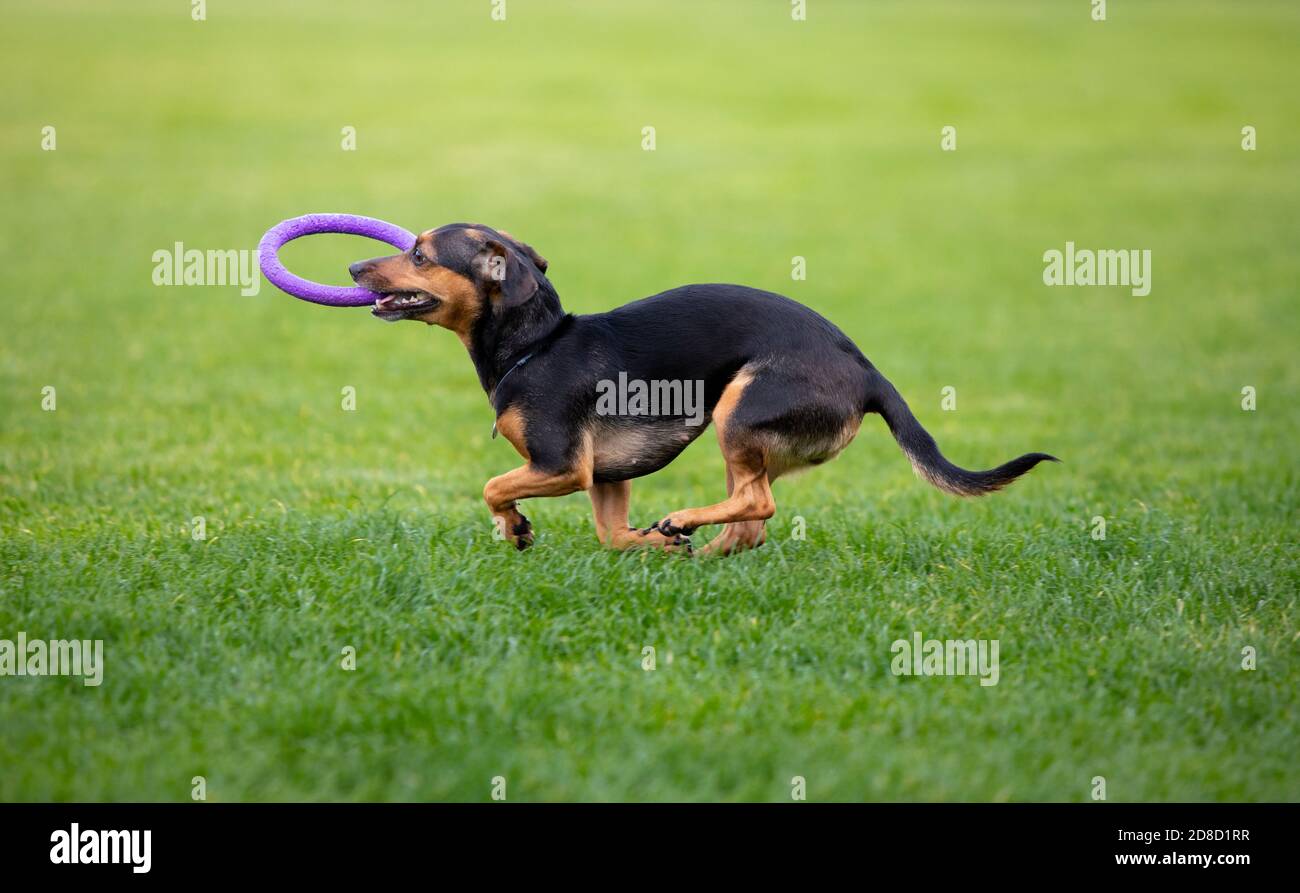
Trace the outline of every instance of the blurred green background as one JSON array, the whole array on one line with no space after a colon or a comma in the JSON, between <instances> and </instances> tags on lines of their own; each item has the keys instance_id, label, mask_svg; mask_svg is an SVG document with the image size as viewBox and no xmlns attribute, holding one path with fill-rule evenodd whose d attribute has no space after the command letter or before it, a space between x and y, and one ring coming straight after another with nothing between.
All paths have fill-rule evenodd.
<instances>
[{"instance_id":1,"label":"blurred green background","mask_svg":"<svg viewBox=\"0 0 1300 893\"><path fill-rule=\"evenodd\" d=\"M806 777L809 799L1087 800L1101 775L1112 800L1300 799L1297 762L1296 371L1300 8L1293 3L1111 2L1106 23L1079 2L809 2L807 22L772 2L508 2L506 21L493 21L491 2L210 2L201 22L186 3L4 2L0 38L0 227L0 637L104 639L107 669L99 689L65 678L0 678L0 799L186 800L200 775L212 800L487 799L493 776L507 777L509 799L789 800L792 776ZM593 313L689 281L732 281L786 293L833 319L896 384L954 462L984 468L1031 449L1065 459L986 501L956 501L918 482L877 418L837 462L779 485L768 546L725 562L606 553L597 546L584 494L527 504L539 542L523 555L496 541L479 493L487 478L515 466L463 349L450 333L297 302L271 288L153 286L154 250L252 248L270 224L309 211L362 212L418 230L463 220L503 227L539 248L568 310ZM999 639L1002 681L891 676L889 643L919 630L927 637ZM1153 290L1044 287L1042 253L1070 240L1082 247L1151 249ZM709 433L668 469L633 488L634 524L722 496L722 463ZM347 262L386 251L361 239L330 235L291 244L282 255L295 272L343 284ZM957 151L939 150L945 125L957 127ZM1241 150L1244 125L1257 127L1258 151ZM1258 410L1241 411L1242 387L1257 388ZM357 648L356 671L339 668L343 647ZM806 257L807 280L791 280L792 257ZM41 411L44 387L57 388L57 411ZM940 411L940 389L951 386L958 410ZM342 388L356 388L356 412L341 410ZM56 127L57 149L41 151L44 126ZM1089 536L1093 516L1108 521L1105 541ZM644 126L656 127L656 151L641 150Z\"/></svg>"}]
</instances>

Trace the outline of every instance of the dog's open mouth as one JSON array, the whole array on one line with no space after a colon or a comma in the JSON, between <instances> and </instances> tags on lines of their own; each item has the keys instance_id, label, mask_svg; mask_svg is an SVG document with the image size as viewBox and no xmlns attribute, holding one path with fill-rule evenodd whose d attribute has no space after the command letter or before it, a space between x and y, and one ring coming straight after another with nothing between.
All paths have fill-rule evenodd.
<instances>
[{"instance_id":1,"label":"dog's open mouth","mask_svg":"<svg viewBox=\"0 0 1300 893\"><path fill-rule=\"evenodd\" d=\"M422 291L396 291L382 294L375 302L372 314L381 319L392 321L409 318L437 307L442 302L437 298Z\"/></svg>"}]
</instances>

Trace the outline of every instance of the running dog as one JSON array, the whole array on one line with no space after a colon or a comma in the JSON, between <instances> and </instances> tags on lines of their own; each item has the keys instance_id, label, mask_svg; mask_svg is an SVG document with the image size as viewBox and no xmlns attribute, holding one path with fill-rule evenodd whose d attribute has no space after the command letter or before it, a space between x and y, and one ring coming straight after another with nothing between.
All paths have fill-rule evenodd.
<instances>
[{"instance_id":1,"label":"running dog","mask_svg":"<svg viewBox=\"0 0 1300 893\"><path fill-rule=\"evenodd\" d=\"M521 551L533 542L533 528L518 508L519 500L589 491L599 540L613 549L645 547L691 551L689 536L701 526L725 525L701 552L728 554L761 545L775 508L771 485L779 476L832 459L853 440L866 413L879 413L918 474L938 488L959 496L982 495L1007 485L1051 455L1030 452L989 471L968 471L948 462L897 391L845 334L821 315L787 297L735 284L685 285L600 314L566 314L546 273L549 264L534 249L504 232L483 225L458 223L423 232L409 252L357 262L348 268L356 284L379 294L371 313L385 321L415 320L452 330L465 345L497 418L495 427L523 457L525 465L487 481L483 495L504 536ZM671 512L642 530L628 524L631 480L664 468L712 421L726 465L727 498L716 504ZM685 419L682 413L609 412L609 401L597 397L614 380L680 384L702 391L703 415Z\"/></svg>"}]
</instances>

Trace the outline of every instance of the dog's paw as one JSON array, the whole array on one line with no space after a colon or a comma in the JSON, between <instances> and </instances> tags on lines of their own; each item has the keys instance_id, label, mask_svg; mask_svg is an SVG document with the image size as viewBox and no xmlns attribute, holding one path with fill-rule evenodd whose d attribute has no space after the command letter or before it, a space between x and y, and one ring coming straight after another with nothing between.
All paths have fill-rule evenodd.
<instances>
[{"instance_id":1,"label":"dog's paw","mask_svg":"<svg viewBox=\"0 0 1300 893\"><path fill-rule=\"evenodd\" d=\"M642 530L642 534L649 534L653 532L657 532L666 537L682 536L688 537L695 532L695 527L680 525L674 522L673 516L669 516Z\"/></svg>"},{"instance_id":2,"label":"dog's paw","mask_svg":"<svg viewBox=\"0 0 1300 893\"><path fill-rule=\"evenodd\" d=\"M533 529L527 518L516 510L512 510L494 516L494 523L496 530L496 537L512 544L517 549L521 551L529 547L533 541Z\"/></svg>"},{"instance_id":3,"label":"dog's paw","mask_svg":"<svg viewBox=\"0 0 1300 893\"><path fill-rule=\"evenodd\" d=\"M523 551L532 545L534 540L534 534L532 526L528 519L518 512L518 519L510 528L509 538L518 551Z\"/></svg>"},{"instance_id":4,"label":"dog's paw","mask_svg":"<svg viewBox=\"0 0 1300 893\"><path fill-rule=\"evenodd\" d=\"M628 529L636 538L630 545L663 549L662 550L668 552L681 552L687 554L692 554L693 548L690 538L683 534L666 534L656 529L639 530L633 527Z\"/></svg>"}]
</instances>

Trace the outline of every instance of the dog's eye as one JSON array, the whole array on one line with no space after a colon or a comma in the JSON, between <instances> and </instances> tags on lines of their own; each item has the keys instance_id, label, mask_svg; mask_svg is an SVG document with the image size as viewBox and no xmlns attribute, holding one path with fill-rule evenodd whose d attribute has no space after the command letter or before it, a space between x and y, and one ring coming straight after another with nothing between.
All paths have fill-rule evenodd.
<instances>
[{"instance_id":1,"label":"dog's eye","mask_svg":"<svg viewBox=\"0 0 1300 893\"><path fill-rule=\"evenodd\" d=\"M414 247L412 253L413 262L417 265L422 264L426 259L418 247Z\"/></svg>"}]
</instances>

